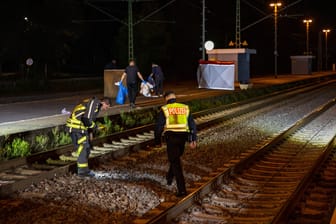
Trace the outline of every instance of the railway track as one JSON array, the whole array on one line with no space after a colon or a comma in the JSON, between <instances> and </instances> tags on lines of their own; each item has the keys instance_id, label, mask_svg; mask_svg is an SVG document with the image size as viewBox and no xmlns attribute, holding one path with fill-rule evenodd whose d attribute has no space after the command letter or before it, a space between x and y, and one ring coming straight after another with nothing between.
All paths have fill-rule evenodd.
<instances>
[{"instance_id":1,"label":"railway track","mask_svg":"<svg viewBox=\"0 0 336 224\"><path fill-rule=\"evenodd\" d=\"M76 168L75 164L76 158L71 155L72 149L72 145L29 156L29 157L16 159L6 162L2 162L0 170L0 195L7 195L15 191L25 188L33 183L36 183L46 178L50 179L56 175L61 175L70 172L74 172ZM250 112L269 105L282 100L305 92L314 91L333 82L334 81L327 81L316 85L308 84L300 87L277 92L264 96L244 101L222 106L216 108L193 113L196 120L197 128L200 130ZM123 156L131 152L139 151L141 149L146 148L153 143L153 135L152 131L155 125L151 124L145 126L139 127L119 133L113 134L109 136L95 139L93 142L94 147L91 153L90 163L94 164L97 157L104 155L104 157L110 156L116 158Z\"/></svg>"},{"instance_id":2,"label":"railway track","mask_svg":"<svg viewBox=\"0 0 336 224\"><path fill-rule=\"evenodd\" d=\"M147 223L247 223L288 223L287 214L305 191L305 187L309 180L318 172L320 167L325 166L322 172L328 177L335 168L334 164L327 164L333 161L335 148L335 130L329 131L335 125L335 121L328 123L335 113L335 98L322 107L314 111L308 116L299 121L289 128L257 149L246 153L246 157L239 161L233 161L223 167L224 171L219 170L207 181L191 194L175 205L163 211L151 220L146 220ZM324 202L334 183L325 187L330 190L324 194ZM309 206L310 201L308 197L303 205ZM312 185L321 191L317 181ZM310 190L312 197L317 196ZM328 207L332 214L333 208ZM301 219L296 223L303 223ZM321 223L320 219L315 223Z\"/></svg>"},{"instance_id":3,"label":"railway track","mask_svg":"<svg viewBox=\"0 0 336 224\"><path fill-rule=\"evenodd\" d=\"M45 178L49 178L69 172L72 172L75 168L75 162L69 161L59 164L50 165L44 162L49 158L56 161L60 156L70 152L72 147L64 147L47 153L43 153L26 158L22 160L11 161L4 166L4 172L1 172L0 180L13 181L12 183L1 185L1 194L7 194L22 189L28 186L33 182L37 182ZM147 147L152 141L152 133L153 125L141 127L111 136L94 140L96 157L91 158L90 164L94 164L109 158L132 157L127 159L133 159L142 155L146 156L154 150ZM256 102L252 101L222 107L217 111L214 109L195 114L196 121L199 129L207 128L233 118L256 110L287 98L304 92L304 90L297 90L292 92L274 94L268 99L263 98ZM306 87L305 91L317 91L314 86ZM172 203L168 202L160 207L172 206ZM156 211L151 211L147 218L159 211L160 209ZM234 165L234 161L228 164L228 167ZM1 174L6 174L3 180ZM211 174L214 175L219 173L217 171ZM14 179L10 179L11 174Z\"/></svg>"},{"instance_id":4,"label":"railway track","mask_svg":"<svg viewBox=\"0 0 336 224\"><path fill-rule=\"evenodd\" d=\"M310 180L307 184L299 199L288 209L287 208L288 212L284 212L282 217L278 219L283 223L295 224L306 223L316 224L325 223L332 223L331 221L333 210L336 206L336 149L334 145L329 154L326 154L326 158L324 158L324 161Z\"/></svg>"}]
</instances>

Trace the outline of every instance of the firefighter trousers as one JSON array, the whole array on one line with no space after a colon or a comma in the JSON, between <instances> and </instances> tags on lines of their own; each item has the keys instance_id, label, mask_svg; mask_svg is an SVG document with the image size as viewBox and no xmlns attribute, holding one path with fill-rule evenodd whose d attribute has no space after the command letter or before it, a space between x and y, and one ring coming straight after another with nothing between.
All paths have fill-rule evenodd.
<instances>
[{"instance_id":1,"label":"firefighter trousers","mask_svg":"<svg viewBox=\"0 0 336 224\"><path fill-rule=\"evenodd\" d=\"M82 132L71 132L71 138L75 148L75 151L78 157L77 160L77 164L78 174L84 174L89 172L88 159L90 154L91 144L90 146L89 136L88 132L80 133Z\"/></svg>"}]
</instances>

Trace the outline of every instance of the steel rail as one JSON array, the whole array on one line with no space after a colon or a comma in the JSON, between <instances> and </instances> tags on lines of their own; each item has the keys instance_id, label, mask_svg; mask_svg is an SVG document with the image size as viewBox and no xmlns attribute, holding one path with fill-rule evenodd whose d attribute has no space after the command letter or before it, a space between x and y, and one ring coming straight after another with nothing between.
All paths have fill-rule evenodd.
<instances>
[{"instance_id":1,"label":"steel rail","mask_svg":"<svg viewBox=\"0 0 336 224\"><path fill-rule=\"evenodd\" d=\"M275 137L267 141L255 152L251 153L243 158L233 166L224 167L224 171L220 171L209 179L209 180L197 189L177 203L171 206L166 210L158 212L153 218L146 220L146 223L151 224L156 224L171 223L173 219L183 212L185 210L190 207L202 197L208 194L225 182L226 177L230 176L237 173L240 173L268 151L289 136L313 120L327 110L336 104L336 97L319 108L313 111L309 114ZM323 153L315 164L313 169L304 178L304 182L296 189L294 194L281 210L278 216L275 217L272 223L278 223L278 219L280 219L284 213L288 211L291 207L292 200L297 200L304 189L306 182L310 179L314 172L321 164L327 156L334 141L334 138L325 148ZM135 221L135 223L139 223L141 219Z\"/></svg>"},{"instance_id":2,"label":"steel rail","mask_svg":"<svg viewBox=\"0 0 336 224\"><path fill-rule=\"evenodd\" d=\"M68 162L60 167L51 165L45 166L45 162L48 158L57 159L60 155L73 151L73 145L67 145L59 148L36 154L23 158L16 159L5 162L1 164L0 171L13 170L17 167L22 166L33 167L33 166L37 167L42 164L41 170L45 170L41 174L32 176L26 179L16 181L8 184L0 185L0 195L7 195L15 191L23 189L33 183L36 183L45 178L51 178L56 175L60 175L75 171L76 166L76 162ZM264 96L228 105L221 106L217 108L205 110L205 111L194 113L196 118L220 111L231 109L237 107L258 101L261 101L270 98L280 97L280 99L285 99L297 94L320 88L334 82L335 81L328 81L314 85L309 84L300 89L294 88L288 90L280 91ZM150 124L112 134L108 136L93 139L93 145L101 145L105 143L135 135L139 133L150 131L154 129L154 124ZM250 112L270 104L270 102L269 101L249 107L238 112L217 118L203 123L197 124L197 128L200 130L202 129ZM89 159L90 163L96 164L99 158L111 156L116 158L141 149L153 144L153 140L148 140L138 144L132 145L120 150ZM275 101L279 101L279 98L272 100Z\"/></svg>"}]
</instances>

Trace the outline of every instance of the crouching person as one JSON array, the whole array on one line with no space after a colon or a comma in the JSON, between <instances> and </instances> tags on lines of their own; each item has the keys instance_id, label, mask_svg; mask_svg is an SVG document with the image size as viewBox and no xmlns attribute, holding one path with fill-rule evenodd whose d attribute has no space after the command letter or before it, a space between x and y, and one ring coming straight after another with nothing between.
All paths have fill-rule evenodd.
<instances>
[{"instance_id":1,"label":"crouching person","mask_svg":"<svg viewBox=\"0 0 336 224\"><path fill-rule=\"evenodd\" d=\"M97 128L95 121L98 115L101 110L105 110L109 108L111 104L111 99L106 97L100 100L94 96L93 98L84 100L84 101L76 106L75 107L66 122L66 129L69 133L71 137L75 150L77 157L77 172L79 176L87 176L92 177L96 175L90 170L88 164L88 160L90 153L91 146L90 141L92 137L92 132L89 132Z\"/></svg>"}]
</instances>

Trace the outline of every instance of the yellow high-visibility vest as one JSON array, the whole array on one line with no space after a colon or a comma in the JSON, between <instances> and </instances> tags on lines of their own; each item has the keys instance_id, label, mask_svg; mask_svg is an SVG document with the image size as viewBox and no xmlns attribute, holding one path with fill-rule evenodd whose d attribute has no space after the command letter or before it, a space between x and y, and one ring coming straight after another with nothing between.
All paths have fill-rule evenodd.
<instances>
[{"instance_id":1,"label":"yellow high-visibility vest","mask_svg":"<svg viewBox=\"0 0 336 224\"><path fill-rule=\"evenodd\" d=\"M184 104L178 103L172 103L161 107L164 113L166 119L166 123L164 129L164 131L188 132L189 132L188 120L189 112L190 111L188 106Z\"/></svg>"}]
</instances>

